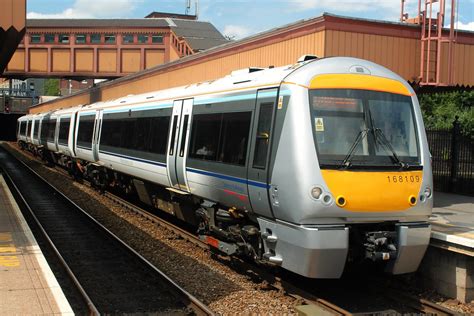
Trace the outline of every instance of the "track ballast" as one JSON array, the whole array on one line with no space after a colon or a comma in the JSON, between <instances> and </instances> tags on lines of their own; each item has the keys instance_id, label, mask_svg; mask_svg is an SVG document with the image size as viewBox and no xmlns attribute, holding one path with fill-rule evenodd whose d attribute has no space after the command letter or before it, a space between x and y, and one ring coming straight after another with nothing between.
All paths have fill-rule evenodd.
<instances>
[{"instance_id":1,"label":"track ballast","mask_svg":"<svg viewBox=\"0 0 474 316\"><path fill-rule=\"evenodd\" d=\"M35 216L97 309L101 314L120 313L200 313L207 314L204 306L197 306L199 302L150 265L84 212L79 207L48 184L35 173L0 147L0 165L18 190L19 194L29 209L33 210Z\"/></svg>"}]
</instances>

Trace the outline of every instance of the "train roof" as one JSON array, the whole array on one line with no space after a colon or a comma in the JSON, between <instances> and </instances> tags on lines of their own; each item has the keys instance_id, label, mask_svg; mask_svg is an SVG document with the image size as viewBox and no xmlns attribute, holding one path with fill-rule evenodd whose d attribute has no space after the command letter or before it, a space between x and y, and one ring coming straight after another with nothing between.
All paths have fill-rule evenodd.
<instances>
[{"instance_id":1,"label":"train roof","mask_svg":"<svg viewBox=\"0 0 474 316\"><path fill-rule=\"evenodd\" d=\"M133 95L129 95L118 99L94 103L87 106L84 106L82 110L88 109L88 110L137 104L183 99L205 95L223 93L225 92L230 93L256 89L260 87L271 86L278 86L285 77L295 69L295 65L289 65L285 66L272 68L247 68L234 71L225 77L214 80L206 81L168 89L161 90L143 94ZM306 60L301 63L306 63Z\"/></svg>"},{"instance_id":2,"label":"train roof","mask_svg":"<svg viewBox=\"0 0 474 316\"><path fill-rule=\"evenodd\" d=\"M78 110L82 112L113 107L129 107L137 105L158 103L168 103L173 100L178 100L190 98L198 99L206 95L229 93L229 94L279 86L285 79L285 78L306 87L310 79L319 73L346 73L351 71L356 66L363 66L368 70L368 74L390 78L402 82L411 91L411 87L402 78L388 69L372 62L356 58L348 57L331 57L319 59L314 56L304 56L295 64L272 68L247 68L234 71L230 74L222 78L193 84L136 95L129 95L117 99L102 101L87 105L78 105L74 107L60 110L53 112L47 112L54 116L64 114L68 114ZM313 71L304 71L304 69L313 69ZM304 67L309 64L310 66Z\"/></svg>"}]
</instances>

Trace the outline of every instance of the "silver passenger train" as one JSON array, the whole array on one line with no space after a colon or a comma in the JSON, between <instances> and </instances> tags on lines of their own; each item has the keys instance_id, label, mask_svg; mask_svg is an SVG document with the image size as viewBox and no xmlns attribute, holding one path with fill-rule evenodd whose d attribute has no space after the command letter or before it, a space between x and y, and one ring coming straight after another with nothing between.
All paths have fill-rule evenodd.
<instances>
[{"instance_id":1,"label":"silver passenger train","mask_svg":"<svg viewBox=\"0 0 474 316\"><path fill-rule=\"evenodd\" d=\"M429 242L430 228L428 221L432 208L432 176L428 146L419 106L415 93L405 80L384 67L361 59L338 57L318 59L312 56L303 56L296 64L277 68L252 68L236 71L221 79L103 102L25 116L18 120L18 140L21 146L30 148L48 161L63 165L75 176L88 178L99 188L111 187L136 196L142 201L195 225L200 238L224 253L251 256L257 261L271 263L310 278L339 278L348 262L379 261L389 273L398 274L416 271Z\"/></svg>"}]
</instances>

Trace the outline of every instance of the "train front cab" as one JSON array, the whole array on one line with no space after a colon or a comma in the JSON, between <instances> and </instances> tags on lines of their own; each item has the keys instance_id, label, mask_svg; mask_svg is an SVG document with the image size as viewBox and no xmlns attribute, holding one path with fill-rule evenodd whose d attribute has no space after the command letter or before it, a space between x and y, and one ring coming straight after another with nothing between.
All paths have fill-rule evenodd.
<instances>
[{"instance_id":1,"label":"train front cab","mask_svg":"<svg viewBox=\"0 0 474 316\"><path fill-rule=\"evenodd\" d=\"M388 272L395 274L412 272L416 270L429 243L430 227L428 220L432 206L432 179L428 148L420 111L414 92L402 79L386 69L373 63L351 58L336 58L310 64L297 71L282 84L281 91L288 90L291 98L287 108L281 108L285 123L276 145L278 149L271 172L270 199L275 220L258 218L268 259L291 271L311 278L337 278L341 276L347 261L361 257L382 262ZM406 153L394 141L395 133L404 134ZM354 64L366 69L368 73L362 74L352 72ZM392 122L392 129L400 122L398 131L388 129ZM388 111L384 116L379 113L382 108Z\"/></svg>"}]
</instances>

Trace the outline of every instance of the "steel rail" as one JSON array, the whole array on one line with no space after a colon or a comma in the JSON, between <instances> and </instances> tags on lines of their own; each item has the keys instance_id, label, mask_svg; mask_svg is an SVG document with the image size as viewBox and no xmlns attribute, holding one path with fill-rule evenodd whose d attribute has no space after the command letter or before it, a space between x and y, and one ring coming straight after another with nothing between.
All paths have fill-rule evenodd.
<instances>
[{"instance_id":1,"label":"steel rail","mask_svg":"<svg viewBox=\"0 0 474 316\"><path fill-rule=\"evenodd\" d=\"M457 312L435 303L422 298L420 298L414 295L408 294L397 289L389 288L385 295L386 296L391 299L398 302L402 302L420 312L435 315L456 316L461 314Z\"/></svg>"},{"instance_id":2,"label":"steel rail","mask_svg":"<svg viewBox=\"0 0 474 316\"><path fill-rule=\"evenodd\" d=\"M2 170L2 174L4 175L9 188L14 190L14 194L18 196L21 200L23 204L29 212L31 216L34 220L44 238L55 255L58 259L61 265L65 270L72 281L81 295L88 308L91 315L101 315L95 305L86 292L73 272L70 268L42 225L36 216L34 212L8 173L4 170Z\"/></svg>"},{"instance_id":3,"label":"steel rail","mask_svg":"<svg viewBox=\"0 0 474 316\"><path fill-rule=\"evenodd\" d=\"M126 249L132 253L170 284L174 288L175 288L184 299L185 302L188 302L188 306L198 315L214 315L214 312L207 306L179 285L140 254L99 222L68 197L45 179L23 161L14 156L16 159L46 184L80 211L96 224L100 228L113 238ZM33 213L32 214L39 225L39 221ZM87 294L81 285L82 293ZM100 315L96 308L97 313L94 312L95 315ZM54 245L48 236L48 239L51 243L54 247ZM45 235L46 233L42 227L41 227ZM23 200L26 204L26 200L22 197ZM66 264L64 260L61 256L62 261ZM69 268L70 273L74 276L72 272ZM33 212L30 207L30 212ZM53 248L57 251L56 247ZM15 187L17 191L19 189ZM12 179L8 176L10 180Z\"/></svg>"}]
</instances>

